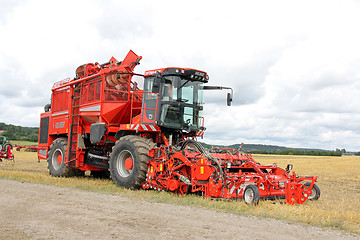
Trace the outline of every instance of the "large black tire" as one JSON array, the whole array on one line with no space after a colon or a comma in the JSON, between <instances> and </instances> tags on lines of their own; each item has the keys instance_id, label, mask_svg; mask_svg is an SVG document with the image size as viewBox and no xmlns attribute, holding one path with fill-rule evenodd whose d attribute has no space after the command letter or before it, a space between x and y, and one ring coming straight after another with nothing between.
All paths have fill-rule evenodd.
<instances>
[{"instance_id":1,"label":"large black tire","mask_svg":"<svg viewBox=\"0 0 360 240\"><path fill-rule=\"evenodd\" d=\"M137 189L141 187L141 183L145 180L147 169L148 156L149 150L155 146L155 144L152 140L138 136L131 135L127 135L119 139L114 146L111 153L110 158L109 168L112 180L119 186L131 189ZM132 159L132 168L128 169L124 166L127 159Z\"/></svg>"},{"instance_id":2,"label":"large black tire","mask_svg":"<svg viewBox=\"0 0 360 240\"><path fill-rule=\"evenodd\" d=\"M260 196L259 189L254 185L249 185L245 188L244 192L244 196L243 197L246 204L253 205L257 205L259 202Z\"/></svg>"},{"instance_id":3,"label":"large black tire","mask_svg":"<svg viewBox=\"0 0 360 240\"><path fill-rule=\"evenodd\" d=\"M66 166L65 161L65 155L67 147L67 139L65 138L59 138L55 140L54 140L50 147L50 148L47 161L48 163L49 174L55 177L64 177L83 176L84 172L78 169L73 169Z\"/></svg>"},{"instance_id":4,"label":"large black tire","mask_svg":"<svg viewBox=\"0 0 360 240\"><path fill-rule=\"evenodd\" d=\"M310 196L309 195L308 200L318 200L320 197L320 188L314 183L312 190L312 192ZM310 182L306 182L304 185L308 187L310 187L311 183Z\"/></svg>"}]
</instances>

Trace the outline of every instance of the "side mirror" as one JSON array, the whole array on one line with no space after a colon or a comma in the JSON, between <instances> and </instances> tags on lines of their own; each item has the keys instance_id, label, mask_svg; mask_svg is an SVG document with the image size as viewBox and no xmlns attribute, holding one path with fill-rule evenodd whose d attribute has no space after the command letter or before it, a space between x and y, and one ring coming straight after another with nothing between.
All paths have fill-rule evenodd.
<instances>
[{"instance_id":1,"label":"side mirror","mask_svg":"<svg viewBox=\"0 0 360 240\"><path fill-rule=\"evenodd\" d=\"M231 106L232 100L233 100L232 97L231 93L227 93L227 106Z\"/></svg>"},{"instance_id":2,"label":"side mirror","mask_svg":"<svg viewBox=\"0 0 360 240\"><path fill-rule=\"evenodd\" d=\"M229 87L217 86L205 86L204 85L203 90L220 90L227 89L231 90L231 93L227 93L227 106L231 106L231 103L233 99L233 89Z\"/></svg>"}]
</instances>

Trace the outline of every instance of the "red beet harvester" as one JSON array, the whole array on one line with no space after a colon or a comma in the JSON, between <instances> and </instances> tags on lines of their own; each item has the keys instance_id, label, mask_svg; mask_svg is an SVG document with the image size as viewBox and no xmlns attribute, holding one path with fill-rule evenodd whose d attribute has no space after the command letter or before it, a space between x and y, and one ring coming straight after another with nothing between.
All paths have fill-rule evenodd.
<instances>
[{"instance_id":1,"label":"red beet harvester","mask_svg":"<svg viewBox=\"0 0 360 240\"><path fill-rule=\"evenodd\" d=\"M205 129L202 115L203 105L203 91L227 89L227 105L231 104L233 92L231 88L219 86L207 86L209 78L206 72L194 69L173 67L146 71L144 75L137 74L132 71L142 58L130 50L124 60L120 62L112 57L109 62L103 64L95 63L84 64L77 68L75 78L62 80L53 84L51 103L45 106L45 112L41 114L38 154L39 159L47 159L49 172L52 176L61 177L80 176L89 170L94 177L110 177L119 186L134 189L140 188L174 192L179 194L196 193L205 197L227 199L244 199L246 203L257 204L260 198L285 197L285 202L290 204L303 203L308 199L317 200L320 195L320 190L315 184L317 177L299 177L291 171L291 164L284 170L274 165L262 165L254 160L250 154L246 154L238 149L220 149L206 150L195 138L203 136ZM140 90L137 83L131 79L134 75L143 76L145 86Z\"/></svg>"}]
</instances>

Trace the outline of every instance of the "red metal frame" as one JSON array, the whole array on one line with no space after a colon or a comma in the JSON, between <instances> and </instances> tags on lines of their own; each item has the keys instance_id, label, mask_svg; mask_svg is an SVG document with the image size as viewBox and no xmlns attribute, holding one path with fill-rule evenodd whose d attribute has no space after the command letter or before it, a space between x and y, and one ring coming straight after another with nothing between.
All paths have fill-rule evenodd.
<instances>
[{"instance_id":1,"label":"red metal frame","mask_svg":"<svg viewBox=\"0 0 360 240\"><path fill-rule=\"evenodd\" d=\"M311 194L311 190L318 177L298 177L294 172L286 171L280 168L275 164L271 165L262 165L254 160L250 154L246 154L234 149L229 149L222 153L211 153L211 157L193 150L183 149L178 151L171 146L162 145L164 146L150 150L150 159L148 165L147 179L141 184L144 189L164 190L182 194L189 192L195 193L197 192L206 197L216 198L237 199L242 199L244 196L244 190L249 185L253 185L257 187L261 198L285 197L285 202L292 205L296 203L301 204L305 202ZM304 185L304 181L311 181L310 187ZM214 163L213 158L219 160L220 166Z\"/></svg>"}]
</instances>

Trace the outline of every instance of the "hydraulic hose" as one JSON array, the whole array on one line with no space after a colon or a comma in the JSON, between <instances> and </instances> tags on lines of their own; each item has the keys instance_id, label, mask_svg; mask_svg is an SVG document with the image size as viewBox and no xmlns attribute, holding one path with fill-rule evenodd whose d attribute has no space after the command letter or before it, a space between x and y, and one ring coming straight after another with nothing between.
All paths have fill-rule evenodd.
<instances>
[{"instance_id":1,"label":"hydraulic hose","mask_svg":"<svg viewBox=\"0 0 360 240\"><path fill-rule=\"evenodd\" d=\"M216 163L219 169L220 173L220 178L223 178L223 171L220 162L215 158L207 151L206 150L201 144L191 139L187 139L183 144L182 143L181 150L184 150L187 145L191 145L195 147L201 154L205 155L206 158L210 159Z\"/></svg>"}]
</instances>

